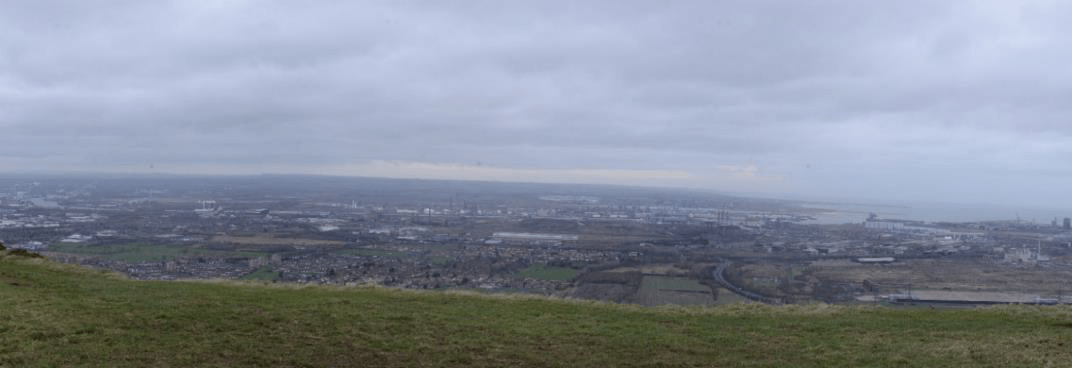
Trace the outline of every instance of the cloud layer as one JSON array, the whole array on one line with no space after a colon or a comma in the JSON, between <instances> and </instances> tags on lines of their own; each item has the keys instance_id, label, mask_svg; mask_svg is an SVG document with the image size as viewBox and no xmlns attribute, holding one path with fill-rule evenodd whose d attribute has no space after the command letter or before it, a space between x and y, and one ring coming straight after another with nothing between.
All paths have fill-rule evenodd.
<instances>
[{"instance_id":1,"label":"cloud layer","mask_svg":"<svg viewBox=\"0 0 1072 368\"><path fill-rule=\"evenodd\" d=\"M173 172L317 172L342 174L616 183L701 187L719 190L910 199L1007 202L1072 206L1064 193L1072 189L1072 66L1071 5L1065 2L951 1L852 2L848 1L679 1L666 4L643 1L456 2L118 1L102 2L32 1L0 6L0 144L0 170L168 171Z\"/></svg>"}]
</instances>

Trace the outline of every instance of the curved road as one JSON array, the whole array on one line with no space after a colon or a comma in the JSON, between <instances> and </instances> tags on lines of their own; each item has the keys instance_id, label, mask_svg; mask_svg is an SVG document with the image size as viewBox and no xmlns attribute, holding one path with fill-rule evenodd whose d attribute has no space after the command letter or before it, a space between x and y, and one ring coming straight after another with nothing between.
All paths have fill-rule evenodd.
<instances>
[{"instance_id":1,"label":"curved road","mask_svg":"<svg viewBox=\"0 0 1072 368\"><path fill-rule=\"evenodd\" d=\"M765 296L749 291L743 289L729 282L725 279L723 274L725 270L731 263L727 260L723 260L713 272L713 276L716 282L717 282L726 289L751 300L769 304L783 304L780 299Z\"/></svg>"}]
</instances>

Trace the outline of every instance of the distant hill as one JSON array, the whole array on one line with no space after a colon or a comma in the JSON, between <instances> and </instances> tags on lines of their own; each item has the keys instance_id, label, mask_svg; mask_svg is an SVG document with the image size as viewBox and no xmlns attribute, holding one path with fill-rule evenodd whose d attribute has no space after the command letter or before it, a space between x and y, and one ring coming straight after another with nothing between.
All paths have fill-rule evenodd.
<instances>
[{"instance_id":1,"label":"distant hill","mask_svg":"<svg viewBox=\"0 0 1072 368\"><path fill-rule=\"evenodd\" d=\"M701 308L672 307L654 308L547 299L540 297L403 291L383 288L248 284L232 282L159 282L129 280L117 274L18 255L0 250L0 367L77 366L137 367L240 366L524 366L539 367L562 366L815 366L910 366L1035 367L1072 365L1072 312L1066 307L1008 307L962 310L896 309L819 305L785 306L742 305Z\"/></svg>"}]
</instances>

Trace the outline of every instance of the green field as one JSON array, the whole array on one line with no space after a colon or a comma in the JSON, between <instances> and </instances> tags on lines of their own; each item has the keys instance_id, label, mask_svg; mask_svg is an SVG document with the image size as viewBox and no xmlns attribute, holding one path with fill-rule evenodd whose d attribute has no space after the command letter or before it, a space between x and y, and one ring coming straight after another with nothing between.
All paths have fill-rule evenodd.
<instances>
[{"instance_id":1,"label":"green field","mask_svg":"<svg viewBox=\"0 0 1072 368\"><path fill-rule=\"evenodd\" d=\"M724 288L718 288L717 290L718 294L715 300L715 304L727 304L750 303L757 303L737 294L736 294L729 290Z\"/></svg>"},{"instance_id":2,"label":"green field","mask_svg":"<svg viewBox=\"0 0 1072 368\"><path fill-rule=\"evenodd\" d=\"M521 277L557 281L566 281L572 279L577 276L578 272L577 270L571 268L559 267L549 267L543 264L534 264L518 272L517 275Z\"/></svg>"},{"instance_id":3,"label":"green field","mask_svg":"<svg viewBox=\"0 0 1072 368\"><path fill-rule=\"evenodd\" d=\"M700 284L697 280L681 277L653 276L643 276L642 284L635 297L636 301L643 305L653 306L666 304L689 305L702 305L713 304L714 300L709 287Z\"/></svg>"},{"instance_id":4,"label":"green field","mask_svg":"<svg viewBox=\"0 0 1072 368\"><path fill-rule=\"evenodd\" d=\"M266 267L262 267L249 274L242 277L241 280L253 280L270 281L274 281L280 279L280 273L271 271L271 269Z\"/></svg>"},{"instance_id":5,"label":"green field","mask_svg":"<svg viewBox=\"0 0 1072 368\"><path fill-rule=\"evenodd\" d=\"M192 247L184 245L130 244L92 246L58 243L50 245L48 251L52 252L92 256L97 256L108 259L129 262L147 262L160 261L178 258L203 256L212 257L229 256L252 257L261 257L267 253L243 251L237 252L212 250Z\"/></svg>"},{"instance_id":6,"label":"green field","mask_svg":"<svg viewBox=\"0 0 1072 368\"><path fill-rule=\"evenodd\" d=\"M746 280L747 283L753 287L760 287L775 288L778 286L778 282L774 279L756 279L754 278Z\"/></svg>"},{"instance_id":7,"label":"green field","mask_svg":"<svg viewBox=\"0 0 1072 368\"><path fill-rule=\"evenodd\" d=\"M0 260L0 367L193 367L316 367L339 366L386 367L602 367L675 366L812 367L1067 367L1072 360L1072 308L1017 306L972 309L892 309L868 306L832 306L819 304L775 307L755 304L709 307L646 307L512 295L405 291L395 289L228 282L131 281L113 273L4 254Z\"/></svg>"}]
</instances>

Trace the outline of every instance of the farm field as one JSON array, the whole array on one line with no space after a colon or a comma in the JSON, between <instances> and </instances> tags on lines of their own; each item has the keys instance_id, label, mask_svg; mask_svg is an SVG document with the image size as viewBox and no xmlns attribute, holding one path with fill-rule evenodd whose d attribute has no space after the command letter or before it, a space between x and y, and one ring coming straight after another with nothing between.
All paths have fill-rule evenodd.
<instances>
[{"instance_id":1,"label":"farm field","mask_svg":"<svg viewBox=\"0 0 1072 368\"><path fill-rule=\"evenodd\" d=\"M728 304L752 303L752 301L733 292L727 289L723 288L717 288L717 296L715 300L715 304L723 305Z\"/></svg>"},{"instance_id":2,"label":"farm field","mask_svg":"<svg viewBox=\"0 0 1072 368\"><path fill-rule=\"evenodd\" d=\"M648 264L650 265L645 265L626 267L620 267L609 270L606 272L640 272L645 274L660 275L675 275L686 274L690 271L688 270L681 269L669 264Z\"/></svg>"},{"instance_id":3,"label":"farm field","mask_svg":"<svg viewBox=\"0 0 1072 368\"><path fill-rule=\"evenodd\" d=\"M710 288L699 283L697 280L681 277L649 276L645 276L642 282L642 287L663 290L674 290L697 291L709 292Z\"/></svg>"},{"instance_id":4,"label":"farm field","mask_svg":"<svg viewBox=\"0 0 1072 368\"><path fill-rule=\"evenodd\" d=\"M653 276L643 276L641 286L635 296L636 302L643 305L652 306L667 304L692 305L706 305L715 303L710 288L692 279L681 277Z\"/></svg>"},{"instance_id":5,"label":"farm field","mask_svg":"<svg viewBox=\"0 0 1072 368\"><path fill-rule=\"evenodd\" d=\"M913 285L918 289L955 290L1012 291L1028 293L1056 294L1062 291L1072 280L1072 270L1060 268L1032 269L1012 269L985 262L957 262L949 260L920 259L899 261L888 265L866 265L844 262L837 264L830 262L819 263L808 267L812 275L823 280L836 280L840 282L861 282L865 279L875 283L889 285L894 284Z\"/></svg>"}]
</instances>

